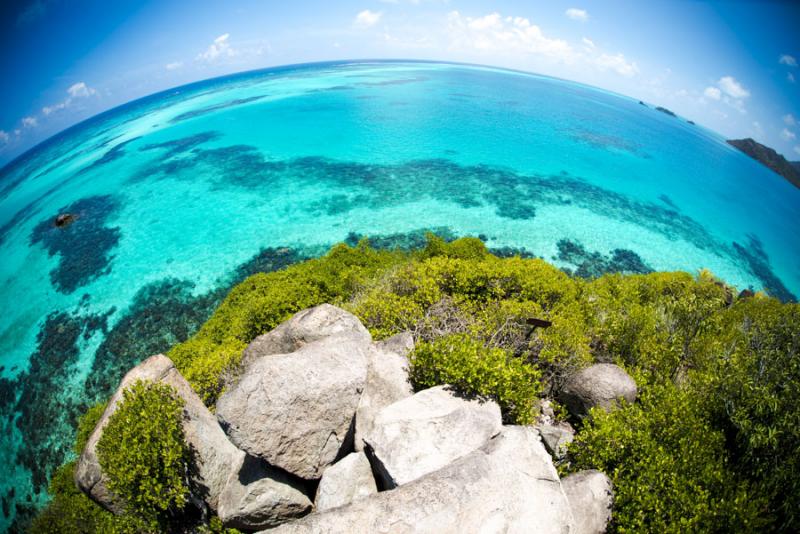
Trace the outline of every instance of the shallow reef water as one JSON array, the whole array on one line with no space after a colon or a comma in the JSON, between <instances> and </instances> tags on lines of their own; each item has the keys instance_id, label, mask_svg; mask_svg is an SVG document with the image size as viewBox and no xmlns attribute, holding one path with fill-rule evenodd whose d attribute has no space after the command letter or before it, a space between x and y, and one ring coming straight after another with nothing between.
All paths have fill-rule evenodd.
<instances>
[{"instance_id":1,"label":"shallow reef water","mask_svg":"<svg viewBox=\"0 0 800 534\"><path fill-rule=\"evenodd\" d=\"M725 143L717 134L624 97L562 80L481 67L423 62L340 62L275 68L204 81L144 98L99 115L52 138L0 170L0 388L0 530L19 530L46 499L46 483L53 470L74 453L70 450L77 416L90 404L109 395L127 368L193 334L233 285L254 272L274 270L325 252L335 242L354 244L366 236L376 248L419 247L429 229L450 240L467 234L481 238L496 255L544 258L576 276L595 277L607 272L645 273L654 270L711 271L736 287L762 290L785 301L800 295L800 233L800 190ZM71 214L71 224L55 225L57 215Z\"/></svg>"}]
</instances>

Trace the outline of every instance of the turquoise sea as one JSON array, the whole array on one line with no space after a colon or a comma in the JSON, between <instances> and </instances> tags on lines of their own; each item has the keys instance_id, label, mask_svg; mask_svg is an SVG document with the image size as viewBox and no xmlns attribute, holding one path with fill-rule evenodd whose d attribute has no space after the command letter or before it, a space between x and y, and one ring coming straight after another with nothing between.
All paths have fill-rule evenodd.
<instances>
[{"instance_id":1,"label":"turquoise sea","mask_svg":"<svg viewBox=\"0 0 800 534\"><path fill-rule=\"evenodd\" d=\"M99 115L52 138L0 170L0 495L3 507L0 530L6 530L44 501L47 478L54 468L69 458L75 418L87 404L107 396L126 368L190 335L207 317L231 284L252 272L277 268L323 251L333 243L371 235L380 246L413 245L427 228L450 236L477 235L500 254L537 255L585 277L608 271L697 270L706 268L740 289L751 287L790 301L800 294L800 190L730 146L719 135L641 102L586 86L532 74L463 65L413 62L344 62L283 67L213 79L154 95ZM56 214L75 213L77 220L65 229L53 226Z\"/></svg>"}]
</instances>

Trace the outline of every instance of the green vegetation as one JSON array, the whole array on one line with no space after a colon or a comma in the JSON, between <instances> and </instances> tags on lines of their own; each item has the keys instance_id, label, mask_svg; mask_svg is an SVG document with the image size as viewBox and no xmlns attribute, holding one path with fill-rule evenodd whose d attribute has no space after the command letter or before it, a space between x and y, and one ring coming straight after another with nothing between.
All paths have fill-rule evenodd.
<instances>
[{"instance_id":1,"label":"green vegetation","mask_svg":"<svg viewBox=\"0 0 800 534\"><path fill-rule=\"evenodd\" d=\"M413 356L411 378L417 391L442 384L450 384L460 392L488 397L497 401L509 421L520 424L531 424L534 419L534 407L540 391L540 375L536 369L510 354L506 349L488 348L481 343L464 334L453 334L428 343L423 342L416 349Z\"/></svg>"},{"instance_id":2,"label":"green vegetation","mask_svg":"<svg viewBox=\"0 0 800 534\"><path fill-rule=\"evenodd\" d=\"M229 372L234 372L247 343L300 310L326 301L347 308L359 317L377 340L410 329L419 343L412 357L411 377L417 389L448 382L464 393L496 398L508 422L529 423L535 418L539 398L553 395L570 373L595 362L613 362L625 368L639 383L640 399L609 414L597 411L580 429L570 452L570 469L598 468L609 474L616 487L612 532L742 532L758 530L797 531L800 525L796 504L800 498L800 307L760 295L742 299L709 273L608 274L589 281L571 277L540 259L495 258L478 239L466 238L449 243L430 235L425 249L409 252L375 250L364 240L355 247L337 245L327 255L274 273L254 275L237 285L198 333L168 354L208 405L213 407ZM131 429L118 428L116 439L135 443L144 436L141 455L120 454L109 444L107 462L120 463L116 488L130 501L157 512L180 507L184 494L179 483L182 453L175 449L160 457L170 461L148 462L144 477L132 476L131 467L156 453L148 439L163 431L169 412L153 402L154 393L138 404L140 417L130 419ZM36 522L59 516L59 506L86 507L87 523L107 516L68 484L55 483L53 502ZM548 328L534 328L525 322L532 317L552 322ZM55 532L94 532L88 530L51 529ZM79 441L89 435L81 426Z\"/></svg>"},{"instance_id":3,"label":"green vegetation","mask_svg":"<svg viewBox=\"0 0 800 534\"><path fill-rule=\"evenodd\" d=\"M183 402L170 386L160 383L137 381L125 390L116 411L112 414L97 445L97 455L103 471L109 478L108 487L125 505L126 511L149 525L157 526L166 522L169 517L182 509L186 503L188 491L186 482L188 475L189 451L184 439L182 427Z\"/></svg>"}]
</instances>

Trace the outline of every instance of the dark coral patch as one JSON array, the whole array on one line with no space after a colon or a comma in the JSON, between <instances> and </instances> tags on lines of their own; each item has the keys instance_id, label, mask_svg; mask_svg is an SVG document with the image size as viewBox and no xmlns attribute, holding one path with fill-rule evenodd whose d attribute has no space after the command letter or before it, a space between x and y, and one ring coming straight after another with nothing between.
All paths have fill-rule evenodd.
<instances>
[{"instance_id":1,"label":"dark coral patch","mask_svg":"<svg viewBox=\"0 0 800 534\"><path fill-rule=\"evenodd\" d=\"M118 244L120 237L120 228L106 226L106 222L119 208L119 202L111 195L103 195L84 198L60 209L58 213L70 213L75 215L75 222L63 228L56 227L54 223L55 216L42 220L33 230L30 237L31 244L41 243L51 256L59 256L58 266L50 272L51 283L59 292L69 293L110 272L113 256L109 253Z\"/></svg>"},{"instance_id":2,"label":"dark coral patch","mask_svg":"<svg viewBox=\"0 0 800 534\"><path fill-rule=\"evenodd\" d=\"M740 260L744 267L748 269L752 274L762 282L765 292L769 295L777 298L783 302L797 302L797 297L782 282L772 269L768 256L765 251L762 243L756 235L748 234L747 239L749 243L745 246L733 241L733 247Z\"/></svg>"},{"instance_id":3,"label":"dark coral patch","mask_svg":"<svg viewBox=\"0 0 800 534\"><path fill-rule=\"evenodd\" d=\"M168 158L184 154L188 152L202 144L215 140L221 137L221 133L214 131L206 131L190 136L158 143L149 144L141 147L140 150L145 151L163 149L165 151L163 158Z\"/></svg>"},{"instance_id":4,"label":"dark coral patch","mask_svg":"<svg viewBox=\"0 0 800 534\"><path fill-rule=\"evenodd\" d=\"M125 150L127 146L141 138L140 136L137 136L120 143L116 145L103 154L103 155L91 164L85 167L78 172L78 174L83 174L117 160L124 156L126 152Z\"/></svg>"},{"instance_id":5,"label":"dark coral patch","mask_svg":"<svg viewBox=\"0 0 800 534\"><path fill-rule=\"evenodd\" d=\"M587 251L581 243L563 238L557 242L558 254L555 259L575 266L574 270L565 269L569 273L582 278L595 278L607 273L642 274L654 271L634 252L627 249L614 249L609 257L596 251Z\"/></svg>"},{"instance_id":6,"label":"dark coral patch","mask_svg":"<svg viewBox=\"0 0 800 534\"><path fill-rule=\"evenodd\" d=\"M366 238L373 248L384 250L410 250L423 248L427 242L426 235L429 233L433 233L447 242L455 240L459 236L447 227L435 227L412 230L408 232L385 234L367 235L354 232L350 232L343 241L350 246L356 246L361 240Z\"/></svg>"},{"instance_id":7,"label":"dark coral patch","mask_svg":"<svg viewBox=\"0 0 800 534\"><path fill-rule=\"evenodd\" d=\"M33 491L37 494L44 490L52 470L65 461L75 422L81 407L81 393L79 389L70 386L75 383L81 341L96 333L107 331L107 314L81 314L77 312L54 312L47 316L37 336L37 348L30 358L29 368L12 380L4 379L2 386L4 401L1 406L4 431L9 435L12 421L24 438L24 446L17 450L16 463L31 471Z\"/></svg>"},{"instance_id":8,"label":"dark coral patch","mask_svg":"<svg viewBox=\"0 0 800 534\"><path fill-rule=\"evenodd\" d=\"M175 123L205 115L229 108L238 106L260 100L269 95L258 95L256 96L236 99L186 112L176 116L170 120L171 123Z\"/></svg>"}]
</instances>

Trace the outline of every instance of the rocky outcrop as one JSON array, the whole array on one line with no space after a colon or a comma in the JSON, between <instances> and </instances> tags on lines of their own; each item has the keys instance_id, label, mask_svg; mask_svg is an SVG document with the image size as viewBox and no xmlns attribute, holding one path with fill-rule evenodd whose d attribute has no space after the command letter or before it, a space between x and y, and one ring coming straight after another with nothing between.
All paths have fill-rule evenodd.
<instances>
[{"instance_id":1,"label":"rocky outcrop","mask_svg":"<svg viewBox=\"0 0 800 534\"><path fill-rule=\"evenodd\" d=\"M600 471L592 470L586 470L567 476L561 481L563 489L568 499L575 521L575 534L601 534L605 532L607 525L610 520L613 501L613 492L611 480Z\"/></svg>"},{"instance_id":2,"label":"rocky outcrop","mask_svg":"<svg viewBox=\"0 0 800 534\"><path fill-rule=\"evenodd\" d=\"M406 355L413 349L414 343L410 333L402 333L376 344L376 350L370 351L366 384L357 408L355 428L355 447L357 451L363 450L365 436L372 430L375 418L378 412L393 403L411 396L413 392L409 379L409 363Z\"/></svg>"},{"instance_id":3,"label":"rocky outcrop","mask_svg":"<svg viewBox=\"0 0 800 534\"><path fill-rule=\"evenodd\" d=\"M446 385L425 390L389 406L380 411L375 418L372 430L364 439L367 453L370 458L384 488L392 488L409 482L443 467L483 445L501 430L501 413L498 405L492 401L470 400L456 396Z\"/></svg>"},{"instance_id":4,"label":"rocky outcrop","mask_svg":"<svg viewBox=\"0 0 800 534\"><path fill-rule=\"evenodd\" d=\"M289 354L265 355L251 362L236 384L230 386L217 402L217 416L232 442L247 453L304 479L319 479L326 467L352 448L354 416L366 381L369 352L373 348L362 339L346 333L338 334L310 342Z\"/></svg>"},{"instance_id":5,"label":"rocky outcrop","mask_svg":"<svg viewBox=\"0 0 800 534\"><path fill-rule=\"evenodd\" d=\"M147 359L126 374L91 435L76 465L75 480L78 487L107 509L119 513L125 506L109 491L107 478L103 473L97 456L96 447L111 416L116 410L126 388L139 380L158 382L170 385L184 402L183 433L192 454L192 471L191 488L194 502L203 502L219 514L223 521L231 520L233 524L260 528L303 515L311 510L311 502L283 476L273 471L254 469L253 462L245 462L245 454L230 442L212 414L166 356L156 355ZM255 518L245 522L239 522L242 509Z\"/></svg>"},{"instance_id":6,"label":"rocky outcrop","mask_svg":"<svg viewBox=\"0 0 800 534\"><path fill-rule=\"evenodd\" d=\"M233 465L230 478L219 499L218 516L226 527L249 530L272 527L291 519L303 516L312 510L313 505L304 492L305 488L295 480L267 465L260 460L241 453L237 464Z\"/></svg>"},{"instance_id":7,"label":"rocky outcrop","mask_svg":"<svg viewBox=\"0 0 800 534\"><path fill-rule=\"evenodd\" d=\"M325 470L318 486L315 502L317 511L323 511L348 504L358 499L377 493L377 489L370 464L365 454L359 452L350 454Z\"/></svg>"},{"instance_id":8,"label":"rocky outcrop","mask_svg":"<svg viewBox=\"0 0 800 534\"><path fill-rule=\"evenodd\" d=\"M726 141L731 145L743 152L750 157L761 163L775 172L800 189L800 172L795 165L787 161L784 156L780 155L773 149L757 142L749 137L745 139L733 140Z\"/></svg>"},{"instance_id":9,"label":"rocky outcrop","mask_svg":"<svg viewBox=\"0 0 800 534\"><path fill-rule=\"evenodd\" d=\"M613 364L595 364L578 372L569 378L564 385L559 396L559 401L563 403L572 415L577 418L584 418L592 407L601 407L607 410L612 409L621 398L630 403L635 401L637 394L637 386L633 379L621 368Z\"/></svg>"},{"instance_id":10,"label":"rocky outcrop","mask_svg":"<svg viewBox=\"0 0 800 534\"><path fill-rule=\"evenodd\" d=\"M543 447L533 427L503 427L502 432L479 448L443 468L390 491L382 492L344 507L310 515L300 520L285 524L270 532L284 534L349 532L462 534L495 532L518 533L554 533L565 534L571 532L573 520L569 505L549 456Z\"/></svg>"},{"instance_id":11,"label":"rocky outcrop","mask_svg":"<svg viewBox=\"0 0 800 534\"><path fill-rule=\"evenodd\" d=\"M243 366L247 366L251 362L263 356L275 354L288 354L311 342L318 341L337 334L343 334L365 343L371 342L371 335L358 319L350 313L329 304L323 304L301 311L266 334L259 336L248 345L243 354Z\"/></svg>"},{"instance_id":12,"label":"rocky outcrop","mask_svg":"<svg viewBox=\"0 0 800 534\"><path fill-rule=\"evenodd\" d=\"M558 533L603 531L608 520L611 500L610 483L600 472L583 472L560 481L547 447L557 459L571 436L568 425L551 423L555 414L541 418L539 427L502 426L500 410L495 402L458 396L446 385L411 394L406 354L413 348L413 339L407 333L376 344L352 315L327 305L301 312L249 348L250 359L217 402L217 416L212 415L167 358L160 355L150 358L126 374L78 461L75 478L80 487L105 506L118 512L123 504L113 498L96 457L96 445L125 388L137 380L159 381L170 385L185 402L183 431L192 452L191 502L202 508L204 502L227 527L245 530L274 529L269 532L429 532L442 533L525 532ZM613 401L619 388L606 386L607 371L602 369L572 379L571 389L601 406L607 396ZM364 452L354 452L353 433L363 436ZM316 490L315 504L308 497Z\"/></svg>"}]
</instances>

